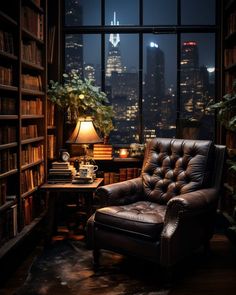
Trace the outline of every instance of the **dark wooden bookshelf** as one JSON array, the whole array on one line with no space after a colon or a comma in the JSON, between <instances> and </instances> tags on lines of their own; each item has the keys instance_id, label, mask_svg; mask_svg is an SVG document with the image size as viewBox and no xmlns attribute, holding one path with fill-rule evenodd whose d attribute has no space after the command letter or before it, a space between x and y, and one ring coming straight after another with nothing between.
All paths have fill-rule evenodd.
<instances>
[{"instance_id":1,"label":"dark wooden bookshelf","mask_svg":"<svg viewBox=\"0 0 236 295\"><path fill-rule=\"evenodd\" d=\"M0 98L4 100L3 114L0 114L0 121L2 130L7 130L2 141L6 143L0 145L0 151L4 158L6 169L1 169L5 172L0 174L0 183L1 189L4 193L3 198L1 195L1 218L7 218L0 223L0 233L2 224L9 222L8 219L11 214L17 214L17 232L14 231L14 238L10 233L5 236L0 235L0 259L34 229L44 216L46 211L45 205L40 210L30 224L24 221L24 214L26 198L32 197L33 206L37 205L38 199L42 197L38 190L41 183L46 178L47 170L47 139L46 141L47 96L46 92L47 86L47 17L48 0L40 0L40 7L32 0L20 0L14 2L16 7L10 7L12 1L4 3L4 9L0 6L0 22L2 23L1 30L10 36L10 41L13 45L8 52L0 50L0 59L6 67L11 69L12 81L9 77L9 85L0 84ZM25 164L24 156L30 148L38 145L43 147L43 155L41 159L29 164ZM35 62L24 60L28 58L27 51L23 52L22 44L29 45L36 43L36 52L40 54L38 58ZM30 125L38 125L38 136L33 138L21 139L25 131L23 127L30 131ZM35 107L31 102L40 99L40 109L42 105L42 112L36 112ZM33 182L30 184L21 185L22 178L28 177ZM8 195L15 195L17 199L13 202L6 201ZM11 99L9 103L11 115L6 114L8 107L5 102L8 97ZM31 179L33 173L39 173L39 180ZM24 105L25 101L29 102L26 115ZM14 142L7 143L6 138L14 138ZM31 22L37 26L37 31L32 25L32 31L36 33L30 32L31 28ZM36 186L26 192L24 190L33 186ZM27 17L23 12L27 11ZM29 30L24 27L25 23ZM12 106L12 101L16 104ZM15 170L10 168L15 166ZM12 210L8 215L8 210ZM11 109L15 106L15 110Z\"/></svg>"},{"instance_id":2,"label":"dark wooden bookshelf","mask_svg":"<svg viewBox=\"0 0 236 295\"><path fill-rule=\"evenodd\" d=\"M30 233L41 221L46 214L46 211L44 211L28 225L24 226L24 227L21 232L18 233L17 236L11 239L5 243L3 245L0 249L1 249L0 254L0 259L6 255L9 251L10 250L17 246L18 243L23 239L30 234Z\"/></svg>"},{"instance_id":3,"label":"dark wooden bookshelf","mask_svg":"<svg viewBox=\"0 0 236 295\"><path fill-rule=\"evenodd\" d=\"M235 28L236 16L236 0L230 0L228 1L222 1L222 37L222 47L223 51L222 66L223 71L222 73L223 83L222 96L223 96L231 91L233 82L236 78L236 57L234 51L235 46L236 48L236 32ZM236 176L231 173L228 169L227 163L226 165L224 175L224 183L219 207L221 213L225 220L226 227L230 228L236 225L236 220L234 215L234 211L236 207L236 201L234 196L236 191ZM234 141L231 136L235 136L234 132L229 132L223 129L221 132L221 142L227 146L227 158L235 160L235 156L236 146L230 146ZM236 230L230 231L230 239L236 240ZM229 229L226 228L226 234Z\"/></svg>"},{"instance_id":4,"label":"dark wooden bookshelf","mask_svg":"<svg viewBox=\"0 0 236 295\"><path fill-rule=\"evenodd\" d=\"M15 174L19 171L16 169L12 169L14 170L10 170L4 173L0 174L0 179L2 179Z\"/></svg>"},{"instance_id":5,"label":"dark wooden bookshelf","mask_svg":"<svg viewBox=\"0 0 236 295\"><path fill-rule=\"evenodd\" d=\"M236 70L236 63L233 64L225 68L225 71L231 72L229 71L235 72ZM236 36L235 35L235 37L236 37Z\"/></svg>"},{"instance_id":6,"label":"dark wooden bookshelf","mask_svg":"<svg viewBox=\"0 0 236 295\"><path fill-rule=\"evenodd\" d=\"M1 21L2 21L8 24L9 25L13 26L17 26L18 23L11 17L6 14L2 11L0 11L0 17Z\"/></svg>"},{"instance_id":7,"label":"dark wooden bookshelf","mask_svg":"<svg viewBox=\"0 0 236 295\"><path fill-rule=\"evenodd\" d=\"M45 138L46 137L40 136L42 137L38 137L22 140L21 143L23 145L31 143L43 141Z\"/></svg>"},{"instance_id":8,"label":"dark wooden bookshelf","mask_svg":"<svg viewBox=\"0 0 236 295\"><path fill-rule=\"evenodd\" d=\"M23 171L30 168L38 165L44 162L44 160L38 160L38 161L24 165L21 167L22 172Z\"/></svg>"},{"instance_id":9,"label":"dark wooden bookshelf","mask_svg":"<svg viewBox=\"0 0 236 295\"><path fill-rule=\"evenodd\" d=\"M18 87L14 86L0 84L0 90L7 91L18 92Z\"/></svg>"},{"instance_id":10,"label":"dark wooden bookshelf","mask_svg":"<svg viewBox=\"0 0 236 295\"><path fill-rule=\"evenodd\" d=\"M22 95L26 95L39 96L44 96L45 94L45 92L41 91L28 89L22 88Z\"/></svg>"},{"instance_id":11,"label":"dark wooden bookshelf","mask_svg":"<svg viewBox=\"0 0 236 295\"><path fill-rule=\"evenodd\" d=\"M22 32L23 36L28 38L29 39L36 41L38 44L44 45L44 40L39 39L38 37L26 29L24 28L23 27Z\"/></svg>"},{"instance_id":12,"label":"dark wooden bookshelf","mask_svg":"<svg viewBox=\"0 0 236 295\"><path fill-rule=\"evenodd\" d=\"M0 213L6 210L16 203L16 200L12 201L6 201L6 203L4 205L0 206Z\"/></svg>"},{"instance_id":13,"label":"dark wooden bookshelf","mask_svg":"<svg viewBox=\"0 0 236 295\"><path fill-rule=\"evenodd\" d=\"M29 119L43 119L44 117L44 115L23 115L20 117L24 120Z\"/></svg>"},{"instance_id":14,"label":"dark wooden bookshelf","mask_svg":"<svg viewBox=\"0 0 236 295\"><path fill-rule=\"evenodd\" d=\"M44 67L43 67L40 65L24 60L22 62L22 66L26 68L27 68L40 71L44 71Z\"/></svg>"},{"instance_id":15,"label":"dark wooden bookshelf","mask_svg":"<svg viewBox=\"0 0 236 295\"><path fill-rule=\"evenodd\" d=\"M20 117L18 115L0 115L0 120L16 120Z\"/></svg>"},{"instance_id":16,"label":"dark wooden bookshelf","mask_svg":"<svg viewBox=\"0 0 236 295\"><path fill-rule=\"evenodd\" d=\"M18 60L18 57L17 56L7 52L0 50L0 55L1 57L13 60L16 60L14 61Z\"/></svg>"},{"instance_id":17,"label":"dark wooden bookshelf","mask_svg":"<svg viewBox=\"0 0 236 295\"><path fill-rule=\"evenodd\" d=\"M0 150L8 149L11 148L19 146L18 145L18 143L16 142L11 142L13 143L1 144L0 146Z\"/></svg>"}]
</instances>

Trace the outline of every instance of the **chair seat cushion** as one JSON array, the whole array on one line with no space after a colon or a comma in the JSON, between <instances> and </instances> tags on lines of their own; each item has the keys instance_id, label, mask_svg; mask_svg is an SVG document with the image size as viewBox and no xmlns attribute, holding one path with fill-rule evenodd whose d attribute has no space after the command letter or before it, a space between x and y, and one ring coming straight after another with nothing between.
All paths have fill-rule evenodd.
<instances>
[{"instance_id":1,"label":"chair seat cushion","mask_svg":"<svg viewBox=\"0 0 236 295\"><path fill-rule=\"evenodd\" d=\"M159 240L160 238L160 234L163 228L164 217L166 209L166 205L160 205L152 202L142 201L141 201L127 205L119 206L115 206L105 207L97 210L95 214L95 223L97 223L97 226L102 226L103 228L107 228L129 233L144 239Z\"/></svg>"}]
</instances>

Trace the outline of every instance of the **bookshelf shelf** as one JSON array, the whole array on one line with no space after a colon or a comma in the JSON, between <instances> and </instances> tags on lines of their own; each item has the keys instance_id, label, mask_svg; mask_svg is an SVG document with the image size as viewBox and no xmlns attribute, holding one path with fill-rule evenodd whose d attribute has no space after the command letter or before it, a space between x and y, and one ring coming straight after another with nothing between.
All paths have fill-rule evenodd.
<instances>
[{"instance_id":1,"label":"bookshelf shelf","mask_svg":"<svg viewBox=\"0 0 236 295\"><path fill-rule=\"evenodd\" d=\"M1 144L0 146L0 150L8 149L16 147L18 144L17 142L11 142L13 143Z\"/></svg>"},{"instance_id":2,"label":"bookshelf shelf","mask_svg":"<svg viewBox=\"0 0 236 295\"><path fill-rule=\"evenodd\" d=\"M38 186L37 186L32 189L26 192L22 193L21 198L25 198L31 195L38 190Z\"/></svg>"},{"instance_id":3,"label":"bookshelf shelf","mask_svg":"<svg viewBox=\"0 0 236 295\"><path fill-rule=\"evenodd\" d=\"M6 255L9 251L10 250L14 248L18 243L20 241L32 232L33 229L38 225L45 215L46 214L46 210L45 212L41 213L39 217L35 218L30 224L25 226L21 232L17 234L17 236L11 239L4 244L1 248L0 255L0 259Z\"/></svg>"},{"instance_id":4,"label":"bookshelf shelf","mask_svg":"<svg viewBox=\"0 0 236 295\"><path fill-rule=\"evenodd\" d=\"M234 3L235 5L235 0L229 0L225 7L225 10L228 11L233 8Z\"/></svg>"},{"instance_id":5,"label":"bookshelf shelf","mask_svg":"<svg viewBox=\"0 0 236 295\"><path fill-rule=\"evenodd\" d=\"M6 210L16 203L16 200L12 201L6 201L6 203L4 205L0 206L0 213Z\"/></svg>"},{"instance_id":6,"label":"bookshelf shelf","mask_svg":"<svg viewBox=\"0 0 236 295\"><path fill-rule=\"evenodd\" d=\"M43 45L44 45L44 41L40 39L35 35L27 30L28 29L23 28L22 31L23 37L25 37L29 39L31 39L37 42L38 44Z\"/></svg>"},{"instance_id":7,"label":"bookshelf shelf","mask_svg":"<svg viewBox=\"0 0 236 295\"><path fill-rule=\"evenodd\" d=\"M236 63L233 64L225 68L226 73L228 71L235 71L236 69Z\"/></svg>"},{"instance_id":8,"label":"bookshelf shelf","mask_svg":"<svg viewBox=\"0 0 236 295\"><path fill-rule=\"evenodd\" d=\"M0 90L7 91L17 92L18 91L18 87L14 86L12 86L0 84Z\"/></svg>"},{"instance_id":9,"label":"bookshelf shelf","mask_svg":"<svg viewBox=\"0 0 236 295\"><path fill-rule=\"evenodd\" d=\"M17 56L14 55L4 51L0 50L0 56L8 59L16 61L17 60L18 60Z\"/></svg>"},{"instance_id":10,"label":"bookshelf shelf","mask_svg":"<svg viewBox=\"0 0 236 295\"><path fill-rule=\"evenodd\" d=\"M17 169L13 169L13 170L8 171L4 173L0 174L0 179L2 179L8 177L17 173L19 171Z\"/></svg>"},{"instance_id":11,"label":"bookshelf shelf","mask_svg":"<svg viewBox=\"0 0 236 295\"><path fill-rule=\"evenodd\" d=\"M17 22L9 16L3 12L1 10L0 12L0 19L8 24L9 24L13 26L17 26Z\"/></svg>"},{"instance_id":12,"label":"bookshelf shelf","mask_svg":"<svg viewBox=\"0 0 236 295\"><path fill-rule=\"evenodd\" d=\"M23 145L31 143L43 141L44 139L44 137L42 136L40 137L33 138L22 140L21 143Z\"/></svg>"},{"instance_id":13,"label":"bookshelf shelf","mask_svg":"<svg viewBox=\"0 0 236 295\"><path fill-rule=\"evenodd\" d=\"M22 119L24 120L29 119L44 119L44 115L22 115Z\"/></svg>"},{"instance_id":14,"label":"bookshelf shelf","mask_svg":"<svg viewBox=\"0 0 236 295\"><path fill-rule=\"evenodd\" d=\"M47 30L47 16L48 0L19 0L17 1L5 1L0 8L1 36L0 43L0 57L2 65L1 76L1 82L6 81L4 85L0 84L0 104L1 108L0 119L1 132L0 157L1 161L0 184L0 209L2 213L0 219L0 258L17 245L35 226L42 218L41 212L45 210L46 204L40 200L44 197L38 192L39 186L46 178L47 170L47 143L46 139L47 99L46 91L47 87ZM9 196L16 196L16 202L9 203ZM13 2L16 7L11 7Z\"/></svg>"},{"instance_id":15,"label":"bookshelf shelf","mask_svg":"<svg viewBox=\"0 0 236 295\"><path fill-rule=\"evenodd\" d=\"M22 94L25 95L40 96L44 96L45 94L45 92L36 90L26 89L23 88L22 90Z\"/></svg>"},{"instance_id":16,"label":"bookshelf shelf","mask_svg":"<svg viewBox=\"0 0 236 295\"><path fill-rule=\"evenodd\" d=\"M29 62L25 60L22 61L22 66L26 68L32 69L40 71L44 71L44 67L43 67L40 65L30 62Z\"/></svg>"},{"instance_id":17,"label":"bookshelf shelf","mask_svg":"<svg viewBox=\"0 0 236 295\"><path fill-rule=\"evenodd\" d=\"M18 115L0 115L0 120L17 120L18 119Z\"/></svg>"},{"instance_id":18,"label":"bookshelf shelf","mask_svg":"<svg viewBox=\"0 0 236 295\"><path fill-rule=\"evenodd\" d=\"M21 167L22 171L23 171L30 168L38 165L44 162L44 160L39 160L33 163L28 164Z\"/></svg>"},{"instance_id":19,"label":"bookshelf shelf","mask_svg":"<svg viewBox=\"0 0 236 295\"><path fill-rule=\"evenodd\" d=\"M47 126L47 129L50 130L56 130L56 126Z\"/></svg>"},{"instance_id":20,"label":"bookshelf shelf","mask_svg":"<svg viewBox=\"0 0 236 295\"><path fill-rule=\"evenodd\" d=\"M38 12L42 14L44 13L44 12L43 8L36 4L34 1L30 0L25 0L26 5L27 4Z\"/></svg>"}]
</instances>

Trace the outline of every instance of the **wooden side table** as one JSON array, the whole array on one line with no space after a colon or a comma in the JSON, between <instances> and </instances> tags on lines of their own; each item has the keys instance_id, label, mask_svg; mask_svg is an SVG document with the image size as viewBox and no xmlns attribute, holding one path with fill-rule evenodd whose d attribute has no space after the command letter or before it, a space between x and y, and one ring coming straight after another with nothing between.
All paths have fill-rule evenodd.
<instances>
[{"instance_id":1,"label":"wooden side table","mask_svg":"<svg viewBox=\"0 0 236 295\"><path fill-rule=\"evenodd\" d=\"M61 183L46 183L41 186L41 191L45 191L47 195L47 201L48 199L47 206L48 206L47 215L46 236L47 240L51 240L52 235L55 227L55 215L56 203L59 193L67 193L69 194L74 193L78 193L80 197L84 198L85 211L86 217L89 218L92 213L93 199L93 195L96 190L103 182L103 178L96 178L93 183L83 184Z\"/></svg>"}]
</instances>

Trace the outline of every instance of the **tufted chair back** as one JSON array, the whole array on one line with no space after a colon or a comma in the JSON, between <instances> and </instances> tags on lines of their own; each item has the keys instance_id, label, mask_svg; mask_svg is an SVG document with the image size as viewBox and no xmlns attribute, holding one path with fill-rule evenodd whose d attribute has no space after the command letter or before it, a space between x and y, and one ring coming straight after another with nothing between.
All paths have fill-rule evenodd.
<instances>
[{"instance_id":1,"label":"tufted chair back","mask_svg":"<svg viewBox=\"0 0 236 295\"><path fill-rule=\"evenodd\" d=\"M211 186L211 178L213 166L213 158L208 155L213 155L212 150L214 147L211 141L206 141L160 138L155 138L147 144L142 172L143 186L145 196L149 201L161 204L166 204L171 199L176 196L194 191Z\"/></svg>"}]
</instances>

